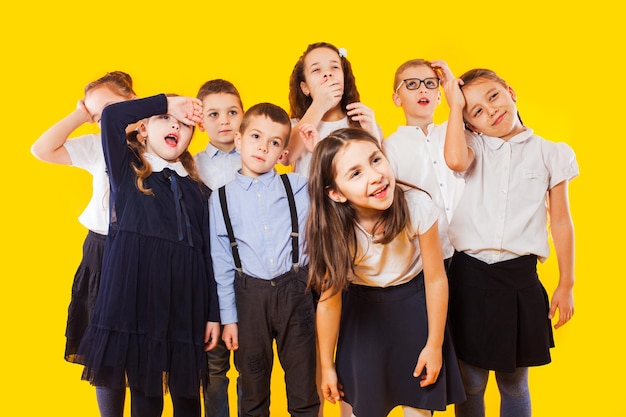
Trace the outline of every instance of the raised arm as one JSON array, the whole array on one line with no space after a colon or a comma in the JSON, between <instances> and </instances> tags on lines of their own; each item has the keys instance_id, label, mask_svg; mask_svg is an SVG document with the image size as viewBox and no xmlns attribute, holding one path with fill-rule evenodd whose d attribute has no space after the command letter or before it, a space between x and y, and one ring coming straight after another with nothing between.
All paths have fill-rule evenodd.
<instances>
[{"instance_id":1,"label":"raised arm","mask_svg":"<svg viewBox=\"0 0 626 417\"><path fill-rule=\"evenodd\" d=\"M299 159L306 151L305 146L300 137L299 129L302 124L311 124L317 129L325 115L329 112L337 112L337 118L343 117L343 110L338 106L343 95L343 90L339 83L331 77L323 77L317 85L311 86L311 89L307 86L304 92L312 97L312 102L300 120L293 126L288 147L287 146L288 153L281 163L288 165L293 163Z\"/></svg>"},{"instance_id":2,"label":"raised arm","mask_svg":"<svg viewBox=\"0 0 626 417\"><path fill-rule=\"evenodd\" d=\"M550 228L553 240L559 268L559 282L552 296L549 317L551 319L555 316L557 308L559 311L559 320L553 327L558 328L567 323L572 317L574 313L574 299L573 295L574 277L574 230L569 207L568 194L568 181L565 180L555 186L549 191L548 198L548 204L550 223Z\"/></svg>"},{"instance_id":3,"label":"raised arm","mask_svg":"<svg viewBox=\"0 0 626 417\"><path fill-rule=\"evenodd\" d=\"M57 164L71 165L72 163L70 156L64 145L74 131L84 123L93 122L92 118L85 106L83 100L80 100L75 110L53 125L47 130L35 141L31 147L31 153L37 158L46 162Z\"/></svg>"},{"instance_id":4,"label":"raised arm","mask_svg":"<svg viewBox=\"0 0 626 417\"><path fill-rule=\"evenodd\" d=\"M446 134L444 149L444 155L446 163L453 171L461 172L467 170L473 161L474 155L470 148L467 146L463 116L463 111L465 104L465 99L461 90L462 80L450 77L452 72L442 70L440 74L447 102L450 109Z\"/></svg>"}]
</instances>

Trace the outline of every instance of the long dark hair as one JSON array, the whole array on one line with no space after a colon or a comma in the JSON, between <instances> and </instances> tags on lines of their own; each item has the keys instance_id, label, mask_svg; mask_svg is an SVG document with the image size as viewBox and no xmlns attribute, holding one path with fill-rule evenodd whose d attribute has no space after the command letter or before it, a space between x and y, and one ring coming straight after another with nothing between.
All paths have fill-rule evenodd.
<instances>
[{"instance_id":1,"label":"long dark hair","mask_svg":"<svg viewBox=\"0 0 626 417\"><path fill-rule=\"evenodd\" d=\"M358 141L370 142L383 152L378 140L369 133L360 128L343 128L335 131L316 145L312 158L308 187L310 198L310 210L306 225L307 251L309 258L309 287L320 293L332 289L332 295L348 286L348 277L353 273L357 254L357 241L355 229L356 213L350 202L339 203L331 199L328 194L330 189L336 189L336 171L335 156L351 142ZM385 210L375 228L379 225L383 227L382 237L374 242L385 244L391 242L401 231L410 226L410 216L403 188L396 185L393 202L389 208Z\"/></svg>"},{"instance_id":2,"label":"long dark hair","mask_svg":"<svg viewBox=\"0 0 626 417\"><path fill-rule=\"evenodd\" d=\"M337 53L340 58L344 79L344 90L340 105L344 113L347 112L346 108L347 104L360 101L360 95L356 86L355 78L349 60L339 52L338 48L329 43L323 42L310 44L297 61L292 71L289 82L289 93L290 115L292 118L301 119L309 108L313 100L311 96L305 95L302 91L300 86L301 82L305 82L304 61L307 55L312 51L318 48L327 48ZM352 127L358 127L360 123L350 120L348 124Z\"/></svg>"}]
</instances>

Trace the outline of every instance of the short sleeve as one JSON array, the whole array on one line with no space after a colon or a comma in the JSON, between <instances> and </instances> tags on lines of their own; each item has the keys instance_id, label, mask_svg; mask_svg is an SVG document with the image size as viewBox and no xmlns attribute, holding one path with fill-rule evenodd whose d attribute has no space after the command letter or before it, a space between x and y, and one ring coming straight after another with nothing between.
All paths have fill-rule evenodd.
<instances>
[{"instance_id":1,"label":"short sleeve","mask_svg":"<svg viewBox=\"0 0 626 417\"><path fill-rule=\"evenodd\" d=\"M71 139L65 142L63 146L68 151L72 166L84 169L90 172L97 166L99 161L103 159L103 152L100 134L90 134Z\"/></svg>"},{"instance_id":2,"label":"short sleeve","mask_svg":"<svg viewBox=\"0 0 626 417\"><path fill-rule=\"evenodd\" d=\"M575 154L572 148L567 143L555 143L546 141L544 144L544 162L550 174L549 189L551 189L562 182L571 180L579 175L579 169Z\"/></svg>"},{"instance_id":3,"label":"short sleeve","mask_svg":"<svg viewBox=\"0 0 626 417\"><path fill-rule=\"evenodd\" d=\"M426 233L433 225L438 220L439 214L436 206L428 194L420 190L414 189L410 189L404 192L411 218L411 226L417 233L419 235Z\"/></svg>"}]
</instances>

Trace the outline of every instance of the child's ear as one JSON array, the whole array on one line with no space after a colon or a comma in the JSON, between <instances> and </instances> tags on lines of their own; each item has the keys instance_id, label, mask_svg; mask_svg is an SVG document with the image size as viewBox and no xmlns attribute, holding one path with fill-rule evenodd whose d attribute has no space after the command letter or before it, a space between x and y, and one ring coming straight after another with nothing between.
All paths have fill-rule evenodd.
<instances>
[{"instance_id":1,"label":"child's ear","mask_svg":"<svg viewBox=\"0 0 626 417\"><path fill-rule=\"evenodd\" d=\"M331 200L332 200L338 203L344 203L348 200L347 199L340 191L330 188L329 187L327 194Z\"/></svg>"},{"instance_id":2,"label":"child's ear","mask_svg":"<svg viewBox=\"0 0 626 417\"><path fill-rule=\"evenodd\" d=\"M305 94L303 95L309 96L310 94L310 90L307 85L306 82L302 81L301 80L300 85L301 91Z\"/></svg>"},{"instance_id":3,"label":"child's ear","mask_svg":"<svg viewBox=\"0 0 626 417\"><path fill-rule=\"evenodd\" d=\"M438 91L437 104L440 104L441 102L441 97L442 95L441 90Z\"/></svg>"},{"instance_id":4,"label":"child's ear","mask_svg":"<svg viewBox=\"0 0 626 417\"><path fill-rule=\"evenodd\" d=\"M241 151L241 147L242 137L240 132L238 131L237 130L234 134L234 140L235 148L240 151Z\"/></svg>"},{"instance_id":5,"label":"child's ear","mask_svg":"<svg viewBox=\"0 0 626 417\"><path fill-rule=\"evenodd\" d=\"M203 121L199 122L198 121L197 125L199 129L201 132L205 132L205 128L203 122Z\"/></svg>"},{"instance_id":6,"label":"child's ear","mask_svg":"<svg viewBox=\"0 0 626 417\"><path fill-rule=\"evenodd\" d=\"M471 124L467 122L465 122L465 127L474 133L479 134L480 132Z\"/></svg>"},{"instance_id":7,"label":"child's ear","mask_svg":"<svg viewBox=\"0 0 626 417\"><path fill-rule=\"evenodd\" d=\"M394 103L397 107L401 107L402 103L402 101L398 94L397 93L393 93L392 95L392 99Z\"/></svg>"},{"instance_id":8,"label":"child's ear","mask_svg":"<svg viewBox=\"0 0 626 417\"><path fill-rule=\"evenodd\" d=\"M281 153L277 160L277 162L281 162L282 164L282 160L286 157L289 152L287 149L284 149Z\"/></svg>"},{"instance_id":9,"label":"child's ear","mask_svg":"<svg viewBox=\"0 0 626 417\"><path fill-rule=\"evenodd\" d=\"M510 86L508 86L508 91L513 101L516 102L516 97L517 97L516 93L512 87Z\"/></svg>"},{"instance_id":10,"label":"child's ear","mask_svg":"<svg viewBox=\"0 0 626 417\"><path fill-rule=\"evenodd\" d=\"M137 128L138 133L144 138L147 138L147 127L145 122L144 121L140 121Z\"/></svg>"}]
</instances>

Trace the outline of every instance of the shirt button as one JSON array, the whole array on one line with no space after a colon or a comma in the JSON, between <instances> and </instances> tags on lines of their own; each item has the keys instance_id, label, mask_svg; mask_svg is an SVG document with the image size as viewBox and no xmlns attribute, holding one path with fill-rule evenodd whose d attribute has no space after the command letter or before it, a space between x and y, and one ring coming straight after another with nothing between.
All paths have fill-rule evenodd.
<instances>
[{"instance_id":1,"label":"shirt button","mask_svg":"<svg viewBox=\"0 0 626 417\"><path fill-rule=\"evenodd\" d=\"M269 261L272 266L274 263L274 259L270 259L270 261Z\"/></svg>"},{"instance_id":2,"label":"shirt button","mask_svg":"<svg viewBox=\"0 0 626 417\"><path fill-rule=\"evenodd\" d=\"M266 231L268 230L268 226L264 226L263 228L265 232Z\"/></svg>"},{"instance_id":3,"label":"shirt button","mask_svg":"<svg viewBox=\"0 0 626 417\"><path fill-rule=\"evenodd\" d=\"M260 198L263 196L259 193L258 195L257 193L257 197Z\"/></svg>"}]
</instances>

